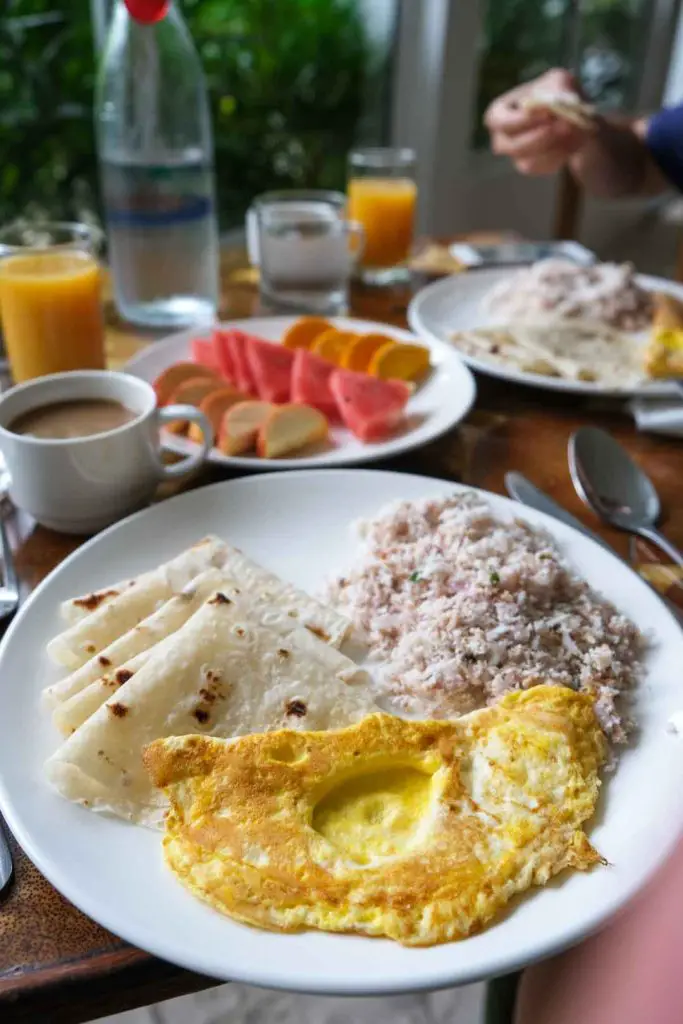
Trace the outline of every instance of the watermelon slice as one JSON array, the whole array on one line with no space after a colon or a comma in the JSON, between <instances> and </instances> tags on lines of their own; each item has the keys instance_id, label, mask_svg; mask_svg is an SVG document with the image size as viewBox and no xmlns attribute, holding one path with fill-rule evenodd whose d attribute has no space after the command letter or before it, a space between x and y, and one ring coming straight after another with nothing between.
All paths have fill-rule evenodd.
<instances>
[{"instance_id":1,"label":"watermelon slice","mask_svg":"<svg viewBox=\"0 0 683 1024\"><path fill-rule=\"evenodd\" d=\"M222 332L225 338L232 367L232 375L231 380L241 392L247 395L256 394L255 384L247 357L247 341L248 337L244 332L237 330L231 330L226 332Z\"/></svg>"},{"instance_id":2,"label":"watermelon slice","mask_svg":"<svg viewBox=\"0 0 683 1024\"><path fill-rule=\"evenodd\" d=\"M191 357L193 362L217 371L221 373L221 370L215 345L213 339L197 338L193 338L190 343Z\"/></svg>"},{"instance_id":3,"label":"watermelon slice","mask_svg":"<svg viewBox=\"0 0 683 1024\"><path fill-rule=\"evenodd\" d=\"M221 373L226 380L233 384L236 383L235 369L229 343L229 336L231 332L215 329L213 336L213 343L216 359Z\"/></svg>"},{"instance_id":4,"label":"watermelon slice","mask_svg":"<svg viewBox=\"0 0 683 1024\"><path fill-rule=\"evenodd\" d=\"M246 342L246 356L259 399L274 403L288 403L290 399L292 368L295 353L279 344L264 340L255 336L248 335Z\"/></svg>"},{"instance_id":5,"label":"watermelon slice","mask_svg":"<svg viewBox=\"0 0 683 1024\"><path fill-rule=\"evenodd\" d=\"M411 394L411 389L406 382L395 380L384 380L365 374L343 369L335 369L329 379L331 391L336 400L339 413L345 425L361 440L367 442L384 438L393 430L401 418L405 407Z\"/></svg>"},{"instance_id":6,"label":"watermelon slice","mask_svg":"<svg viewBox=\"0 0 683 1024\"><path fill-rule=\"evenodd\" d=\"M291 383L291 402L308 405L320 410L328 419L339 420L337 404L330 388L330 377L336 369L335 365L303 348L296 348L294 354Z\"/></svg>"}]
</instances>

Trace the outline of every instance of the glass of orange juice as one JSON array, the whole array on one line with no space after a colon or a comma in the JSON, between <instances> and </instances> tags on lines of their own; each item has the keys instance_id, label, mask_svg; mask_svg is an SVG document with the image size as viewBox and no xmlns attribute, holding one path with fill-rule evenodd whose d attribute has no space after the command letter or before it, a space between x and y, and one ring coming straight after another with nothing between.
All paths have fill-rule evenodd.
<instances>
[{"instance_id":1,"label":"glass of orange juice","mask_svg":"<svg viewBox=\"0 0 683 1024\"><path fill-rule=\"evenodd\" d=\"M407 280L408 275L407 262L413 241L417 188L415 181L415 154L412 149L371 147L354 149L349 155L348 214L353 221L361 222L365 231L365 245L359 269L362 280L370 284L385 285Z\"/></svg>"},{"instance_id":2,"label":"glass of orange juice","mask_svg":"<svg viewBox=\"0 0 683 1024\"><path fill-rule=\"evenodd\" d=\"M92 229L81 223L43 223L10 226L0 230L0 323L14 381L20 382L52 373L81 369L103 369L105 364L103 315L100 271L95 255L95 237Z\"/></svg>"}]
</instances>

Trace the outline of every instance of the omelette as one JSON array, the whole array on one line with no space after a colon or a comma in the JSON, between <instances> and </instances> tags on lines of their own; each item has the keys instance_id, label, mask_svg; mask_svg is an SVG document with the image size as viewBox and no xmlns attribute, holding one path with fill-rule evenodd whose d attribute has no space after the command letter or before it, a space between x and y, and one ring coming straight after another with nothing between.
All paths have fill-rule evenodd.
<instances>
[{"instance_id":1,"label":"omelette","mask_svg":"<svg viewBox=\"0 0 683 1024\"><path fill-rule=\"evenodd\" d=\"M165 859L172 872L196 896L239 921L273 930L294 931L309 928L387 937L413 947L464 938L487 924L514 896L568 868L585 870L602 861L581 827L594 814L599 788L598 770L606 757L606 743L594 713L591 697L562 687L544 685L506 695L495 705L451 721L407 721L378 712L347 728L325 732L279 731L224 740L198 735L160 739L147 746L142 757L154 784L164 790L170 802L163 843Z\"/></svg>"}]
</instances>

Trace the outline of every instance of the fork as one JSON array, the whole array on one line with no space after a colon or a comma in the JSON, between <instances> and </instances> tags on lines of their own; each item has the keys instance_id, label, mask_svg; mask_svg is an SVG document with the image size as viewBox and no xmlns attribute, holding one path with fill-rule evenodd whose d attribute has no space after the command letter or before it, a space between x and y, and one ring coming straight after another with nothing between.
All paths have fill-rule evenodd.
<instances>
[{"instance_id":1,"label":"fork","mask_svg":"<svg viewBox=\"0 0 683 1024\"><path fill-rule=\"evenodd\" d=\"M0 621L7 619L17 610L20 598L18 580L4 520L4 510L0 508L0 553L2 557L4 573L4 582L0 590ZM0 894L10 880L13 873L13 865L11 853L3 831L0 826Z\"/></svg>"}]
</instances>

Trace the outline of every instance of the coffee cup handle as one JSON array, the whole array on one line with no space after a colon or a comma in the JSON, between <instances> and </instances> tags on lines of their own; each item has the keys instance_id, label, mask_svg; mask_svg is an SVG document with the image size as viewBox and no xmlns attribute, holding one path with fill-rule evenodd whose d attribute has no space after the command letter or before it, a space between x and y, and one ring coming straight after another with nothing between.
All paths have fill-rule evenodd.
<instances>
[{"instance_id":1,"label":"coffee cup handle","mask_svg":"<svg viewBox=\"0 0 683 1024\"><path fill-rule=\"evenodd\" d=\"M353 240L351 249L351 253L354 264L359 264L364 252L366 239L364 226L360 222L354 221L348 221L346 226L349 238Z\"/></svg>"},{"instance_id":2,"label":"coffee cup handle","mask_svg":"<svg viewBox=\"0 0 683 1024\"><path fill-rule=\"evenodd\" d=\"M167 406L156 410L157 420L159 426L171 421L184 420L197 424L202 432L202 440L200 444L200 450L171 465L165 465L161 467L161 476L166 479L175 479L186 475L201 465L205 460L214 442L214 434L210 423L204 413L192 406L179 404Z\"/></svg>"}]
</instances>

